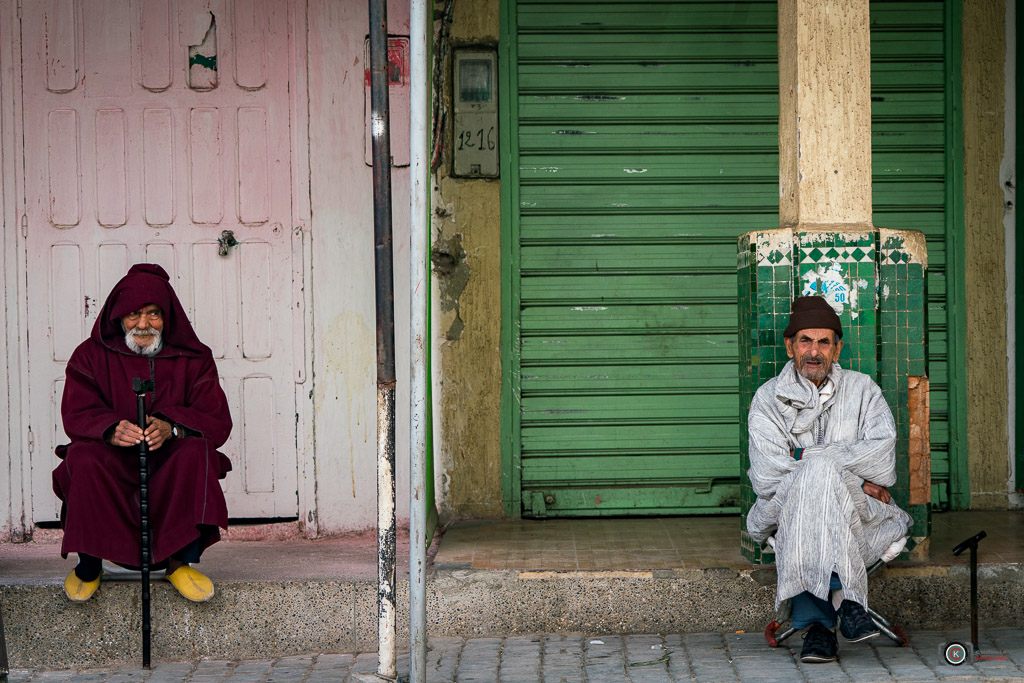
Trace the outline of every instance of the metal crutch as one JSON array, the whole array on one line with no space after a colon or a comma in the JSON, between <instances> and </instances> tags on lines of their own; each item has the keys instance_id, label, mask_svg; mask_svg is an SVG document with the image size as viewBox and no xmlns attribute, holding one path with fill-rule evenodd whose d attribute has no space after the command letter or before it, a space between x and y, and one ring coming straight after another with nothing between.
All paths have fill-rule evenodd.
<instances>
[{"instance_id":1,"label":"metal crutch","mask_svg":"<svg viewBox=\"0 0 1024 683\"><path fill-rule=\"evenodd\" d=\"M976 661L980 655L980 650L978 644L978 605L977 564L978 543L988 535L983 530L974 536L963 541L952 550L954 556L958 556L966 549L970 549L970 573L971 605L971 646L973 650L971 660Z\"/></svg>"},{"instance_id":2,"label":"metal crutch","mask_svg":"<svg viewBox=\"0 0 1024 683\"><path fill-rule=\"evenodd\" d=\"M148 446L144 438L139 445L140 487L141 566L142 598L142 666L146 669L150 669L151 639L150 594L150 566L151 544L148 509L148 483L149 473ZM146 426L145 394L154 390L153 379L145 380L133 378L133 390L137 397L138 417L138 426L145 432Z\"/></svg>"}]
</instances>

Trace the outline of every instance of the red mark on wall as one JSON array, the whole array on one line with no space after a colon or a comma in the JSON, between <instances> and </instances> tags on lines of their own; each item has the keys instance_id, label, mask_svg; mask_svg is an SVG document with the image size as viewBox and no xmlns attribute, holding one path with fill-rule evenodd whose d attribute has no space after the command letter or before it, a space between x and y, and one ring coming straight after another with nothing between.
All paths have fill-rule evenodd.
<instances>
[{"instance_id":1,"label":"red mark on wall","mask_svg":"<svg viewBox=\"0 0 1024 683\"><path fill-rule=\"evenodd\" d=\"M390 86L406 85L409 81L409 39L400 37L389 37L387 58L388 64L388 80ZM364 77L366 88L371 86L370 70L368 66L364 71ZM369 63L369 56L366 61Z\"/></svg>"}]
</instances>

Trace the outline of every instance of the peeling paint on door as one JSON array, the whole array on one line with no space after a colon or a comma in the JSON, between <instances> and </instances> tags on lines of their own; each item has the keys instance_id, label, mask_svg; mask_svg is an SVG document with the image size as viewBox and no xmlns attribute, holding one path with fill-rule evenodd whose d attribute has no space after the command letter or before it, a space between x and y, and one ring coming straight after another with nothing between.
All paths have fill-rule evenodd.
<instances>
[{"instance_id":1,"label":"peeling paint on door","mask_svg":"<svg viewBox=\"0 0 1024 683\"><path fill-rule=\"evenodd\" d=\"M189 46L188 54L189 58L189 87L198 91L211 90L218 86L217 43L217 23L216 18L211 11L208 26L200 43Z\"/></svg>"}]
</instances>

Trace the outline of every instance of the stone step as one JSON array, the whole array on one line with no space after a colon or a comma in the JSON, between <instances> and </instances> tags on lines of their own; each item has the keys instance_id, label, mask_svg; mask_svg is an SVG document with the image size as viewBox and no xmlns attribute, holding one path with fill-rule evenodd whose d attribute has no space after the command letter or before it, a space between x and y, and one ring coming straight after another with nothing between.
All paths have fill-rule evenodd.
<instances>
[{"instance_id":1,"label":"stone step","mask_svg":"<svg viewBox=\"0 0 1024 683\"><path fill-rule=\"evenodd\" d=\"M435 637L509 636L514 634L761 632L774 615L774 568L717 568L639 571L481 571L451 563L432 567L427 587L428 634ZM152 585L153 662L210 659L259 659L299 654L373 651L376 647L376 583L372 577L330 579L296 567L292 574L241 581L242 568L222 572L230 578L217 581L217 596L206 604L185 602L164 580ZM98 594L86 604L70 603L63 594L62 579L70 561L43 577L25 578L23 569L12 573L11 553L0 554L0 601L12 669L55 669L137 662L141 656L141 588L137 581L105 580ZM970 579L966 566L889 566L871 578L871 605L909 632L970 628ZM985 563L979 569L979 622L983 628L1024 627L1024 567L1019 563ZM408 583L399 582L399 645L408 643ZM216 579L218 572L211 565L209 573Z\"/></svg>"}]
</instances>

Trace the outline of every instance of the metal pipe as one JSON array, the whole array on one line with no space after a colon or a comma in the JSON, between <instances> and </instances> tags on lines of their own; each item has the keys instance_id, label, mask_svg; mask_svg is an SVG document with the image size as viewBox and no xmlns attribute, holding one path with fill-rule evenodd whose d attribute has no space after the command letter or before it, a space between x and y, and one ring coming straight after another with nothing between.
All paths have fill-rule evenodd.
<instances>
[{"instance_id":1,"label":"metal pipe","mask_svg":"<svg viewBox=\"0 0 1024 683\"><path fill-rule=\"evenodd\" d=\"M8 679L9 668L8 657L2 614L2 610L0 610L0 683L5 683Z\"/></svg>"},{"instance_id":2,"label":"metal pipe","mask_svg":"<svg viewBox=\"0 0 1024 683\"><path fill-rule=\"evenodd\" d=\"M395 382L383 386L378 380L377 426L378 430L378 519L378 677L390 680L396 679L397 614L395 601L396 585L395 458Z\"/></svg>"},{"instance_id":3,"label":"metal pipe","mask_svg":"<svg viewBox=\"0 0 1024 683\"><path fill-rule=\"evenodd\" d=\"M411 103L410 108L410 423L410 588L410 680L414 683L426 682L426 623L425 592L427 511L426 507L427 353L427 298L429 294L426 263L429 228L428 190L429 186L429 122L430 72L428 60L428 7L425 0L410 0Z\"/></svg>"},{"instance_id":4,"label":"metal pipe","mask_svg":"<svg viewBox=\"0 0 1024 683\"><path fill-rule=\"evenodd\" d=\"M395 370L391 168L387 21L386 0L369 0L370 71L371 87L371 124L375 261L378 440L378 526L378 677L396 679L396 611L395 604L396 582L395 471Z\"/></svg>"}]
</instances>

